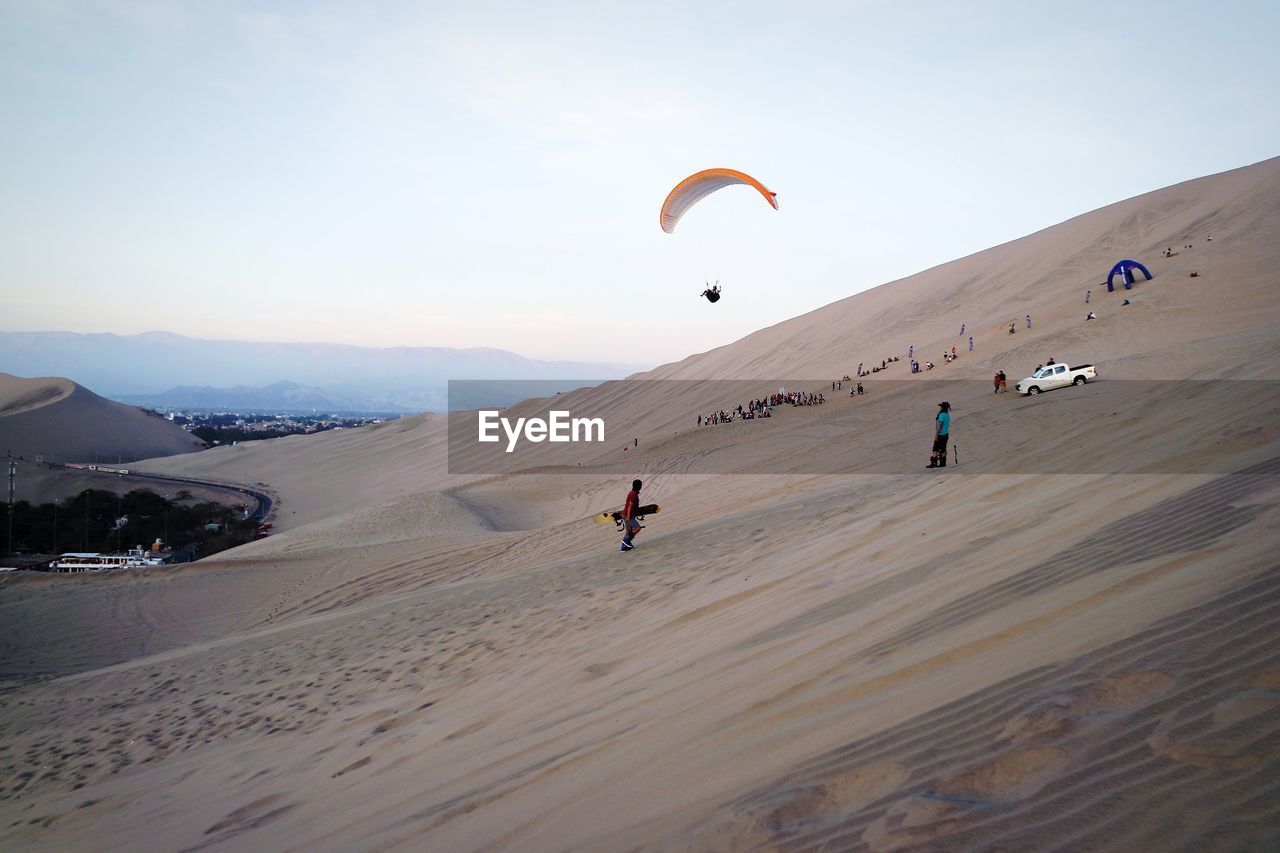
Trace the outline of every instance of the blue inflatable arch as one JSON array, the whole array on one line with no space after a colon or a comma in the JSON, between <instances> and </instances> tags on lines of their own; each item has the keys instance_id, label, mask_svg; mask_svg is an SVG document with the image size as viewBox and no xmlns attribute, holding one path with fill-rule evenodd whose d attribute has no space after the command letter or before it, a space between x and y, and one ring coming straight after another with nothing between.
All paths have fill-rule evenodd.
<instances>
[{"instance_id":1,"label":"blue inflatable arch","mask_svg":"<svg viewBox=\"0 0 1280 853\"><path fill-rule=\"evenodd\" d=\"M1114 291L1114 284L1113 280L1116 275L1120 275L1125 289L1131 289L1134 279L1134 269L1140 271L1148 280L1152 280L1152 275L1143 265L1136 261L1127 259L1119 262L1111 269L1107 279L1107 286L1108 292Z\"/></svg>"}]
</instances>

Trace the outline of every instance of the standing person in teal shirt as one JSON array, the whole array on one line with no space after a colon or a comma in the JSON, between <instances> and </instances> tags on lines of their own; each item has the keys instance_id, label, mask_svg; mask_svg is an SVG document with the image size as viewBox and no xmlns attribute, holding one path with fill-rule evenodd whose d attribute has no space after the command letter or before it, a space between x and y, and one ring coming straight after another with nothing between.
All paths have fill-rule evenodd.
<instances>
[{"instance_id":1,"label":"standing person in teal shirt","mask_svg":"<svg viewBox=\"0 0 1280 853\"><path fill-rule=\"evenodd\" d=\"M940 409L935 419L935 435L931 460L927 468L933 468L946 467L947 461L947 446L949 438L950 416L950 403L945 401L938 404Z\"/></svg>"}]
</instances>

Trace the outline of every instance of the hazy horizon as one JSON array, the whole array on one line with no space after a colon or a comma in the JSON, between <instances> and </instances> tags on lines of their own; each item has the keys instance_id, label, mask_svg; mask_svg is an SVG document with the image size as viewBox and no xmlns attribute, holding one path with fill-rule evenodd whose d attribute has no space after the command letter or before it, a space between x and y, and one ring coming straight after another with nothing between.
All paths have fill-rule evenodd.
<instances>
[{"instance_id":1,"label":"hazy horizon","mask_svg":"<svg viewBox=\"0 0 1280 853\"><path fill-rule=\"evenodd\" d=\"M0 334L61 335L101 335L122 338L169 337L209 343L263 344L280 345L300 345L334 347L348 347L378 350L403 349L436 349L460 351L471 350L488 350L508 353L535 361L586 362L586 359L538 359L512 350L499 347L453 347L428 344L409 344L353 343L319 340L271 340L260 338L212 337L184 334L163 329L153 328L131 333L122 333L108 330L94 331L78 331L62 328L0 329ZM639 369L647 369L658 365L642 363L597 361L590 362Z\"/></svg>"},{"instance_id":2,"label":"hazy horizon","mask_svg":"<svg viewBox=\"0 0 1280 853\"><path fill-rule=\"evenodd\" d=\"M534 360L508 350L485 349L395 348L309 342L247 342L193 338L165 332L128 336L66 332L0 332L0 375L12 374L21 378L64 377L108 398L139 405L181 405L173 400L195 390L208 399L200 405L230 405L224 401L248 390L280 407L297 390L275 387L288 382L325 397L343 411L443 411L448 406L450 381L465 379L506 380L547 380L552 392L624 377L644 369L643 365L597 362Z\"/></svg>"}]
</instances>

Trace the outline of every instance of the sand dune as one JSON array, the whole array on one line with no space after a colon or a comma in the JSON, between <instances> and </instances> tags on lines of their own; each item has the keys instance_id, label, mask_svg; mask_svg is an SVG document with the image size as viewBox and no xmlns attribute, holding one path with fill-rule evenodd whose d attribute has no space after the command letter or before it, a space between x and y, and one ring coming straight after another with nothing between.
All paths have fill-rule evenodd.
<instances>
[{"instance_id":1,"label":"sand dune","mask_svg":"<svg viewBox=\"0 0 1280 853\"><path fill-rule=\"evenodd\" d=\"M62 400L69 396L75 389L75 383L62 378L25 379L7 374L0 374L0 416L17 414Z\"/></svg>"},{"instance_id":2,"label":"sand dune","mask_svg":"<svg viewBox=\"0 0 1280 853\"><path fill-rule=\"evenodd\" d=\"M1047 357L1101 364L1106 380L1265 379L1277 362L1280 159L1141 196L844 301L639 378L563 396L632 423L640 444L626 457L662 506L632 554L617 554L615 533L586 516L622 499L617 447L584 452L580 467L504 475L449 473L444 419L424 416L348 432L266 442L143 463L147 469L269 484L280 500L281 534L181 569L89 578L10 578L1 586L0 844L22 849L801 849L1268 849L1280 844L1280 647L1274 627L1280 584L1274 553L1280 516L1280 436L1267 383L1224 383L1215 406L1194 405L1201 388L1104 382L1031 400L989 394L994 368L1016 377ZM881 394L698 431L693 416L731 403L718 379L830 378L912 345L926 354L958 342L959 323L975 331L975 353L920 377L897 364ZM925 461L937 379L958 380L956 428L970 468L868 473L865 458ZM1128 293L1105 294L1097 283L1120 256L1139 257L1157 274ZM1065 473L1046 474L1005 464L1036 452L1052 453ZM1035 323L1009 336L1004 326L1030 312ZM1081 399L1115 404L1104 422ZM1043 430L1062 421L1072 425L1044 447ZM1100 319L1084 324L1084 290ZM1162 247L1194 245L1166 260Z\"/></svg>"},{"instance_id":3,"label":"sand dune","mask_svg":"<svg viewBox=\"0 0 1280 853\"><path fill-rule=\"evenodd\" d=\"M33 460L39 455L52 462L130 462L142 458L194 452L204 444L174 424L133 407L107 400L67 379L50 377L29 379L0 372L0 447L14 455Z\"/></svg>"}]
</instances>

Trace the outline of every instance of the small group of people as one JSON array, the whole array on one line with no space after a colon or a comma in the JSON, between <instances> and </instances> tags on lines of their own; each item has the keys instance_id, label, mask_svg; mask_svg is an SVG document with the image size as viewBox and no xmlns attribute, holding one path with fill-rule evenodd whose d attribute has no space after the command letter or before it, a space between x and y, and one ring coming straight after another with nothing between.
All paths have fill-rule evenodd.
<instances>
[{"instance_id":1,"label":"small group of people","mask_svg":"<svg viewBox=\"0 0 1280 853\"><path fill-rule=\"evenodd\" d=\"M914 359L909 359L910 373L917 374L923 371L931 370L936 366L931 360L926 360L922 363ZM943 357L945 363L950 363L958 359L957 349L954 345L950 350L944 350Z\"/></svg>"},{"instance_id":2,"label":"small group of people","mask_svg":"<svg viewBox=\"0 0 1280 853\"><path fill-rule=\"evenodd\" d=\"M760 400L751 400L745 407L741 404L727 412L723 410L714 412L707 416L699 415L698 420L699 427L731 422L735 420L750 420L758 418L767 418L772 417L770 407Z\"/></svg>"},{"instance_id":3,"label":"small group of people","mask_svg":"<svg viewBox=\"0 0 1280 853\"><path fill-rule=\"evenodd\" d=\"M859 378L865 376L887 369L889 364L901 360L896 356L883 359L878 367L873 364L870 370L864 370L863 362L859 364L856 374Z\"/></svg>"},{"instance_id":4,"label":"small group of people","mask_svg":"<svg viewBox=\"0 0 1280 853\"><path fill-rule=\"evenodd\" d=\"M1007 379L1005 371L1001 370L994 374L993 381L994 389L993 393L999 393L1003 392L1007 393Z\"/></svg>"},{"instance_id":5,"label":"small group of people","mask_svg":"<svg viewBox=\"0 0 1280 853\"><path fill-rule=\"evenodd\" d=\"M850 376L846 374L839 380L832 380L832 391L842 391L844 382L853 382ZM853 397L865 394L865 390L862 382L858 382L850 387L849 397ZM810 402L793 403L793 405L810 405L825 403L825 398L822 394L818 394L815 399ZM858 376L862 376L861 371ZM861 370L861 364L858 369Z\"/></svg>"},{"instance_id":6,"label":"small group of people","mask_svg":"<svg viewBox=\"0 0 1280 853\"><path fill-rule=\"evenodd\" d=\"M1011 334L1016 334L1016 320L1009 322L1008 333ZM1032 328L1032 319L1030 314L1025 315L1026 328L1028 329Z\"/></svg>"},{"instance_id":7,"label":"small group of people","mask_svg":"<svg viewBox=\"0 0 1280 853\"><path fill-rule=\"evenodd\" d=\"M1169 258L1178 255L1178 252L1174 251L1170 245L1163 252L1164 257ZM1193 243L1183 243L1182 249L1189 249L1193 248ZM1206 235L1206 242L1212 242L1212 235Z\"/></svg>"},{"instance_id":8,"label":"small group of people","mask_svg":"<svg viewBox=\"0 0 1280 853\"><path fill-rule=\"evenodd\" d=\"M825 404L826 400L824 393L789 392L773 395L778 401L777 406L785 403L794 406L809 406Z\"/></svg>"},{"instance_id":9,"label":"small group of people","mask_svg":"<svg viewBox=\"0 0 1280 853\"><path fill-rule=\"evenodd\" d=\"M853 381L850 376L846 374L841 379L832 381L832 391L839 391L843 390L843 385L844 383ZM854 393L854 391L851 387L851 397ZM858 388L861 388L861 383L857 383Z\"/></svg>"},{"instance_id":10,"label":"small group of people","mask_svg":"<svg viewBox=\"0 0 1280 853\"><path fill-rule=\"evenodd\" d=\"M853 381L847 374L840 380L834 380L832 383L832 391L842 391L844 382L851 382ZM850 396L863 393L863 387L860 382L856 384L856 388L851 387Z\"/></svg>"},{"instance_id":11,"label":"small group of people","mask_svg":"<svg viewBox=\"0 0 1280 853\"><path fill-rule=\"evenodd\" d=\"M1045 367L1050 366L1057 364L1056 360L1051 357L1043 364L1038 364L1035 369L1032 373L1033 376Z\"/></svg>"}]
</instances>

